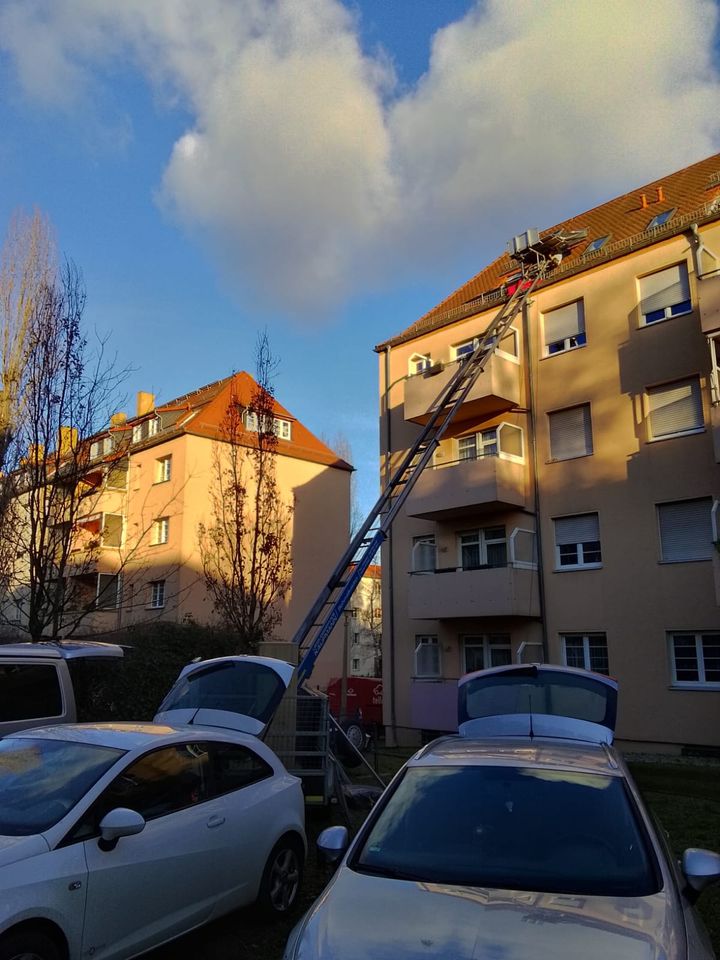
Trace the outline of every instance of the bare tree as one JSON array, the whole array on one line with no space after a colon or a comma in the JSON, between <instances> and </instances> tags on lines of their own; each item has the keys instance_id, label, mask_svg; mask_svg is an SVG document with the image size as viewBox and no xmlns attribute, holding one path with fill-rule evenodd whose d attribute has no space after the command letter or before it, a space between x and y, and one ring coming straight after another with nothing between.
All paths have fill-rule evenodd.
<instances>
[{"instance_id":1,"label":"bare tree","mask_svg":"<svg viewBox=\"0 0 720 960\"><path fill-rule=\"evenodd\" d=\"M268 338L266 333L259 336L256 348L256 387L249 403L245 407L233 391L221 428L221 440L215 444L212 481L209 492L209 521L199 525L199 544L206 586L213 599L216 612L223 624L237 630L240 652L254 652L263 640L271 639L274 627L281 621L281 602L290 590L292 569L290 534L292 507L282 502L276 476L277 439L273 384L278 361L272 355Z\"/></svg>"},{"instance_id":2,"label":"bare tree","mask_svg":"<svg viewBox=\"0 0 720 960\"><path fill-rule=\"evenodd\" d=\"M46 276L29 302L24 329L22 392L11 406L2 489L6 511L0 535L0 567L4 589L0 604L0 618L28 632L33 640L70 634L90 611L103 602L102 596L86 597L87 577L96 576L100 545L107 545L108 533L81 521L92 514L92 502L100 493L89 467L89 447L87 439L107 424L110 411L116 407L118 389L127 371L116 372L112 362L106 359L104 340L91 346L81 327L86 298L83 280L74 264L68 262L55 276Z\"/></svg>"}]
</instances>

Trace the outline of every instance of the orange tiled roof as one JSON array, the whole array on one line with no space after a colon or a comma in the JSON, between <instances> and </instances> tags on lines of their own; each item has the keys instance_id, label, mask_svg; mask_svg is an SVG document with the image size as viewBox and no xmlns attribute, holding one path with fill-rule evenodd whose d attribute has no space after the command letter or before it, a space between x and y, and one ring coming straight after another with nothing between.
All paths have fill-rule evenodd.
<instances>
[{"instance_id":1,"label":"orange tiled roof","mask_svg":"<svg viewBox=\"0 0 720 960\"><path fill-rule=\"evenodd\" d=\"M547 280L547 284L568 275L583 271L680 232L691 224L720 218L720 208L713 201L720 199L720 153L647 184L541 232L541 238L560 230L587 230L587 239L576 246ZM504 253L404 331L376 347L376 351L405 342L500 303L503 298L500 289L506 277L517 271L517 263ZM655 215L674 209L673 215L664 226L647 231L648 225ZM585 251L592 242L606 236L608 240L602 248L594 253Z\"/></svg>"}]
</instances>

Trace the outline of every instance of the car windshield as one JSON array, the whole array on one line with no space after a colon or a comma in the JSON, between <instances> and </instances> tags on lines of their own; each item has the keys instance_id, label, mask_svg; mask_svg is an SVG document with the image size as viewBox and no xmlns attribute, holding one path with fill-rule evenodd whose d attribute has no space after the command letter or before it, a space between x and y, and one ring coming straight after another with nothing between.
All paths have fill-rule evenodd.
<instances>
[{"instance_id":1,"label":"car windshield","mask_svg":"<svg viewBox=\"0 0 720 960\"><path fill-rule=\"evenodd\" d=\"M206 669L198 669L179 679L161 705L159 712L184 709L209 709L233 712L267 722L271 717L285 689L274 670L265 665L251 662L236 663L231 661L217 664L210 664Z\"/></svg>"},{"instance_id":2,"label":"car windshield","mask_svg":"<svg viewBox=\"0 0 720 960\"><path fill-rule=\"evenodd\" d=\"M660 889L648 842L622 778L566 770L477 765L410 767L382 809L350 866L359 871L423 882L602 896L646 896Z\"/></svg>"},{"instance_id":3,"label":"car windshield","mask_svg":"<svg viewBox=\"0 0 720 960\"><path fill-rule=\"evenodd\" d=\"M0 739L0 836L24 836L42 832L57 823L126 751L95 745L68 741L19 738Z\"/></svg>"}]
</instances>

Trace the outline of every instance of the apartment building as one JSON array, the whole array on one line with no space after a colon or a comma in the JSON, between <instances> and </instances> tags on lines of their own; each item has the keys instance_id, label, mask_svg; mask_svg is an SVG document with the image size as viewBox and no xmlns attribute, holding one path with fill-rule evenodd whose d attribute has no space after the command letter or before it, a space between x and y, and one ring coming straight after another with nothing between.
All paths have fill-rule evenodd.
<instances>
[{"instance_id":1,"label":"apartment building","mask_svg":"<svg viewBox=\"0 0 720 960\"><path fill-rule=\"evenodd\" d=\"M369 564L350 602L348 630L350 635L348 673L353 676L372 677L379 677L381 673L382 613L382 567L378 564Z\"/></svg>"},{"instance_id":2,"label":"apartment building","mask_svg":"<svg viewBox=\"0 0 720 960\"><path fill-rule=\"evenodd\" d=\"M497 347L397 518L383 553L385 719L401 740L456 727L455 683L467 671L514 662L549 661L611 674L620 682L618 738L651 747L720 746L720 564L717 510L720 499L720 392L716 346L720 331L720 155L713 156L540 232L540 238L574 235L572 249L541 285ZM518 282L518 263L505 253L406 330L379 346L381 447L385 480L417 435L433 401Z\"/></svg>"},{"instance_id":3,"label":"apartment building","mask_svg":"<svg viewBox=\"0 0 720 960\"><path fill-rule=\"evenodd\" d=\"M84 482L95 492L84 500L74 548L80 559L85 542L101 543L90 570L82 568L82 594L73 583L74 594L94 611L82 621L82 632L102 632L153 620L206 623L214 620L213 600L205 585L199 542L199 526L213 521L211 502L219 448L228 443L225 420L230 403L239 406L241 417L238 443L252 446L258 429L258 416L251 408L258 386L249 374L241 372L157 406L153 394L138 392L135 416L114 415L106 431L92 438L89 448L89 463ZM273 428L277 438L275 466L279 499L291 515L288 529L293 570L291 588L283 603L275 640L288 643L348 542L351 468L277 401L273 401ZM315 672L319 683L338 673L342 642L331 638ZM248 470L245 482L253 484Z\"/></svg>"}]
</instances>

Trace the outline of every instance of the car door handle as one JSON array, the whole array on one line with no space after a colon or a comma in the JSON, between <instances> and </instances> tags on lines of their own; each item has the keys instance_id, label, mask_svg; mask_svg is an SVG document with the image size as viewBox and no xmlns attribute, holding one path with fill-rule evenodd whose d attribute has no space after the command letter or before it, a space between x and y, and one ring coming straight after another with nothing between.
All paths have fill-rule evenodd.
<instances>
[{"instance_id":1,"label":"car door handle","mask_svg":"<svg viewBox=\"0 0 720 960\"><path fill-rule=\"evenodd\" d=\"M225 821L225 817L214 815L207 822L207 827L212 829L223 825Z\"/></svg>"}]
</instances>

